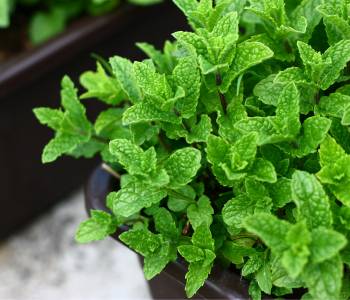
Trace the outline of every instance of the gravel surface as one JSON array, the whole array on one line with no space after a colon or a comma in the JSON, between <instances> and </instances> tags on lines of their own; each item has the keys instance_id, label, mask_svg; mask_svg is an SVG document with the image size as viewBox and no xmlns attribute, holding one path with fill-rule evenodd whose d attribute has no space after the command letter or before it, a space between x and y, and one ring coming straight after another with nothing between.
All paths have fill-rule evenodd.
<instances>
[{"instance_id":1,"label":"gravel surface","mask_svg":"<svg viewBox=\"0 0 350 300\"><path fill-rule=\"evenodd\" d=\"M111 239L86 245L77 245L73 238L77 225L86 217L83 205L83 195L80 191L45 215L30 227L12 238L0 246L0 300L106 300L151 299L147 284L144 278L136 255L125 247Z\"/></svg>"}]
</instances>

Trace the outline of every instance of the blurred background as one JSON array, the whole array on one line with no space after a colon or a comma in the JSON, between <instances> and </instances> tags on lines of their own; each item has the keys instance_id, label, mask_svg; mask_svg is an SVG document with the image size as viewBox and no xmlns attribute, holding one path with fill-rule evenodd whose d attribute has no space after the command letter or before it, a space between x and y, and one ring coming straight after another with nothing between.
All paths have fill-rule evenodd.
<instances>
[{"instance_id":1,"label":"blurred background","mask_svg":"<svg viewBox=\"0 0 350 300\"><path fill-rule=\"evenodd\" d=\"M170 1L159 3L153 0L152 5L144 0L133 0L134 5L113 0L81 0L77 1L57 0L0 0L0 199L1 213L0 222L0 300L35 299L88 299L150 299L150 294L136 255L112 239L88 245L79 245L74 242L74 233L79 223L87 217L84 206L83 186L92 170L99 164L99 159L88 160L63 157L53 164L41 165L41 151L52 136L52 131L39 124L31 111L36 107L58 107L60 102L60 79L67 73L77 84L79 76L83 71L95 69L95 60L91 57L93 53L105 58L118 54L132 59L143 59L143 54L135 46L136 42L144 41L155 45L159 50L167 39L171 39L171 32L187 29L184 17ZM94 118L104 106L96 101L84 100L90 118ZM97 6L90 6L85 4L92 1Z\"/></svg>"}]
</instances>

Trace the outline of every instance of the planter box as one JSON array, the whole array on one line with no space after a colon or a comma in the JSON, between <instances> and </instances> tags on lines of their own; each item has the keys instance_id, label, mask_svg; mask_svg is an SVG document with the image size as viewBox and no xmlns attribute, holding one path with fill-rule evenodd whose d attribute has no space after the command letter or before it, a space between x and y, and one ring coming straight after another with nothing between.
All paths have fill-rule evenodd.
<instances>
[{"instance_id":1,"label":"planter box","mask_svg":"<svg viewBox=\"0 0 350 300\"><path fill-rule=\"evenodd\" d=\"M228 299L232 300L245 299L249 299L247 283L238 275L231 270L222 269L218 264L213 269L208 279L203 286L194 297L194 299ZM150 289L153 297L156 299L185 299L185 276L187 269L187 264L180 259L175 262L169 264L164 271L149 282ZM85 202L87 210L96 209L108 211L105 205L105 201L107 194L118 187L118 182L112 179L110 175L101 168L97 168L91 176L85 188ZM117 233L112 237L118 240L118 235L127 229L127 227L121 227Z\"/></svg>"},{"instance_id":2,"label":"planter box","mask_svg":"<svg viewBox=\"0 0 350 300\"><path fill-rule=\"evenodd\" d=\"M147 41L160 47L173 31L186 29L185 19L172 3L168 2L161 5L143 8L127 6L121 7L116 12L100 17L86 17L75 22L66 32L42 46L13 58L0 65L0 141L0 186L2 193L0 198L1 206L5 212L0 220L0 240L15 230L22 227L40 213L81 185L96 164L96 161L78 160L63 158L51 165L42 165L40 159L43 147L53 135L52 131L39 125L32 112L32 108L42 106L59 107L59 84L63 74L69 74L76 82L80 73L85 70L95 68L95 63L89 54L94 52L107 58L116 54L139 60L144 55L133 45L138 41ZM88 111L92 111L93 117L103 105L87 99Z\"/></svg>"}]
</instances>

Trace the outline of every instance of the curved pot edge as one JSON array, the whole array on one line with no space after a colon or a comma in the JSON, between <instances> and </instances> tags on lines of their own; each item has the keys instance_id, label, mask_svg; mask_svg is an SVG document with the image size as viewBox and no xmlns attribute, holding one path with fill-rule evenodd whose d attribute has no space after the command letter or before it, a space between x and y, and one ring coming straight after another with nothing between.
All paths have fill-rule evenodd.
<instances>
[{"instance_id":1,"label":"curved pot edge","mask_svg":"<svg viewBox=\"0 0 350 300\"><path fill-rule=\"evenodd\" d=\"M218 265L215 265L209 277L202 288L198 292L195 297L203 299L228 299L233 300L248 299L248 284L238 275L225 269ZM112 177L100 166L95 169L91 175L84 189L85 195L85 206L88 213L92 209L109 211L105 204L105 198L111 190ZM187 269L187 265L183 260L179 259L177 261L170 263L162 273L166 273L166 275L179 283L184 287L185 285L185 276ZM123 232L128 230L127 226L119 228L116 234L112 235L112 238L120 242L118 235Z\"/></svg>"}]
</instances>

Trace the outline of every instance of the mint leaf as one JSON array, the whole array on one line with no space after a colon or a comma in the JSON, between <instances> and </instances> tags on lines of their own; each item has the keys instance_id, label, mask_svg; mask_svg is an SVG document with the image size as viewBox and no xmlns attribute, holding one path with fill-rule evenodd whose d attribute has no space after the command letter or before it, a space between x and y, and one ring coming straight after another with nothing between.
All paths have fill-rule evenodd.
<instances>
[{"instance_id":1,"label":"mint leaf","mask_svg":"<svg viewBox=\"0 0 350 300\"><path fill-rule=\"evenodd\" d=\"M8 0L4 0L0 1L0 27L2 27L3 28L8 26L10 22L10 6L11 2Z\"/></svg>"},{"instance_id":2,"label":"mint leaf","mask_svg":"<svg viewBox=\"0 0 350 300\"><path fill-rule=\"evenodd\" d=\"M226 93L228 90L233 80L248 69L255 65L256 65L272 57L274 52L262 43L254 42L246 42L238 45L237 47L235 59L234 58L232 69L224 76L222 84L220 88L221 92Z\"/></svg>"},{"instance_id":3,"label":"mint leaf","mask_svg":"<svg viewBox=\"0 0 350 300\"><path fill-rule=\"evenodd\" d=\"M276 217L266 213L260 213L246 218L244 222L244 226L248 231L258 235L272 250L279 251L283 251L288 247L285 238L286 234L290 228L290 225L286 221L280 220Z\"/></svg>"},{"instance_id":4,"label":"mint leaf","mask_svg":"<svg viewBox=\"0 0 350 300\"><path fill-rule=\"evenodd\" d=\"M312 231L312 242L310 246L312 262L315 263L320 263L326 260L330 259L338 254L341 249L344 248L347 242L346 238L341 234L336 231L328 229L323 228L319 228Z\"/></svg>"},{"instance_id":5,"label":"mint leaf","mask_svg":"<svg viewBox=\"0 0 350 300\"><path fill-rule=\"evenodd\" d=\"M197 149L191 148L184 148L176 151L168 158L164 164L165 169L170 177L170 182L169 184L173 187L178 187L183 186L190 182L197 172L200 167L201 154Z\"/></svg>"},{"instance_id":6,"label":"mint leaf","mask_svg":"<svg viewBox=\"0 0 350 300\"><path fill-rule=\"evenodd\" d=\"M195 295L195 294L198 290L203 285L209 274L211 270L213 261L213 258L210 257L203 261L198 262L194 262L190 264L188 271L186 275L186 295L190 298Z\"/></svg>"},{"instance_id":7,"label":"mint leaf","mask_svg":"<svg viewBox=\"0 0 350 300\"><path fill-rule=\"evenodd\" d=\"M200 93L200 88L201 84L200 79L200 75L196 60L194 56L185 57L180 59L176 67L174 68L172 77L175 85L183 88L185 92L185 97L177 101L175 105L176 110L185 118L189 118L195 113Z\"/></svg>"},{"instance_id":8,"label":"mint leaf","mask_svg":"<svg viewBox=\"0 0 350 300\"><path fill-rule=\"evenodd\" d=\"M80 76L80 83L87 91L79 97L82 99L96 98L108 104L112 105L116 105L123 100L123 95L120 87L118 81L114 78L108 76L100 63L97 63L97 72L88 71L84 73Z\"/></svg>"},{"instance_id":9,"label":"mint leaf","mask_svg":"<svg viewBox=\"0 0 350 300\"><path fill-rule=\"evenodd\" d=\"M279 97L278 103L276 111L276 116L272 117L251 117L240 121L236 123L235 127L242 132L249 132L253 131L258 133L258 145L281 142L290 140L298 134L300 128L299 115L299 93L294 83L286 85Z\"/></svg>"},{"instance_id":10,"label":"mint leaf","mask_svg":"<svg viewBox=\"0 0 350 300\"><path fill-rule=\"evenodd\" d=\"M107 202L110 203L111 208L115 215L119 215L125 217L129 217L134 214L139 212L142 208L149 207L154 204L159 203L162 199L166 197L167 193L163 190L157 187L153 187L147 184L140 182L131 182L117 192L113 192L109 194L107 198Z\"/></svg>"},{"instance_id":11,"label":"mint leaf","mask_svg":"<svg viewBox=\"0 0 350 300\"><path fill-rule=\"evenodd\" d=\"M114 74L118 81L124 93L127 95L128 99L136 103L141 100L141 93L136 81L135 75L132 63L128 60L119 56L115 56L109 60Z\"/></svg>"},{"instance_id":12,"label":"mint leaf","mask_svg":"<svg viewBox=\"0 0 350 300\"><path fill-rule=\"evenodd\" d=\"M243 222L246 218L254 213L255 201L249 198L244 195L239 195L239 196L227 202L224 207L222 213L224 222L229 226L229 230L232 231L235 229L243 228Z\"/></svg>"},{"instance_id":13,"label":"mint leaf","mask_svg":"<svg viewBox=\"0 0 350 300\"><path fill-rule=\"evenodd\" d=\"M138 253L144 256L148 256L156 251L160 245L160 240L158 236L146 229L134 229L123 233L119 235L119 239Z\"/></svg>"},{"instance_id":14,"label":"mint leaf","mask_svg":"<svg viewBox=\"0 0 350 300\"><path fill-rule=\"evenodd\" d=\"M44 108L37 108L33 110L33 111L36 117L39 121L41 124L46 125L52 129L55 130L59 130L62 122L64 118L64 113L60 110L56 109Z\"/></svg>"},{"instance_id":15,"label":"mint leaf","mask_svg":"<svg viewBox=\"0 0 350 300\"><path fill-rule=\"evenodd\" d=\"M320 83L320 87L325 90L331 86L339 76L341 71L346 65L346 64L350 59L350 40L342 40L331 47L323 54L323 58L325 61L330 60L331 64L327 67L325 69L321 77Z\"/></svg>"},{"instance_id":16,"label":"mint leaf","mask_svg":"<svg viewBox=\"0 0 350 300\"><path fill-rule=\"evenodd\" d=\"M207 224L207 226L210 226L212 222L212 216L214 213L214 211L211 205L209 197L203 196L201 197L200 197L197 203L189 205L187 209L187 214L191 224L194 229L195 229L203 223Z\"/></svg>"},{"instance_id":17,"label":"mint leaf","mask_svg":"<svg viewBox=\"0 0 350 300\"><path fill-rule=\"evenodd\" d=\"M80 243L87 243L93 241L101 240L112 234L116 231L118 223L111 215L103 211L93 210L91 212L91 218L85 221L80 224L75 237L76 241Z\"/></svg>"},{"instance_id":18,"label":"mint leaf","mask_svg":"<svg viewBox=\"0 0 350 300\"><path fill-rule=\"evenodd\" d=\"M155 251L151 254L146 256L144 260L144 269L145 279L150 280L157 275L163 271L163 270L170 261L174 259L173 255L171 252L171 248L168 242L166 242L162 241L162 245Z\"/></svg>"},{"instance_id":19,"label":"mint leaf","mask_svg":"<svg viewBox=\"0 0 350 300\"><path fill-rule=\"evenodd\" d=\"M275 171L275 169L272 163L267 160L265 160L260 158L255 160L250 172L250 175L257 180L265 182L273 183L277 181L277 175Z\"/></svg>"},{"instance_id":20,"label":"mint leaf","mask_svg":"<svg viewBox=\"0 0 350 300\"><path fill-rule=\"evenodd\" d=\"M293 175L292 182L293 199L298 208L298 213L299 217L305 220L310 228L316 228L321 226L330 227L332 223L332 217L331 213L329 200L327 195L323 189L321 183L317 180L315 176L302 171L295 171Z\"/></svg>"},{"instance_id":21,"label":"mint leaf","mask_svg":"<svg viewBox=\"0 0 350 300\"><path fill-rule=\"evenodd\" d=\"M169 211L164 208L159 208L153 216L154 216L155 227L157 231L163 235L173 239L175 239L178 237L179 233L172 215Z\"/></svg>"},{"instance_id":22,"label":"mint leaf","mask_svg":"<svg viewBox=\"0 0 350 300\"><path fill-rule=\"evenodd\" d=\"M205 255L204 251L200 248L190 245L181 245L183 246L179 246L178 249L179 253L184 257L187 262L191 263L201 261L205 259Z\"/></svg>"},{"instance_id":23,"label":"mint leaf","mask_svg":"<svg viewBox=\"0 0 350 300\"><path fill-rule=\"evenodd\" d=\"M306 269L306 271L302 276L309 289L309 292L314 299L338 299L339 297L342 281L343 272L343 268L341 260L338 255L334 258L325 261L319 264L315 264Z\"/></svg>"},{"instance_id":24,"label":"mint leaf","mask_svg":"<svg viewBox=\"0 0 350 300\"><path fill-rule=\"evenodd\" d=\"M112 155L115 155L119 163L121 164L127 169L130 174L134 174L143 175L149 173L156 168L157 159L156 154L154 148L150 148L146 151L144 151L138 146L134 144L130 141L125 139L116 139L112 141L111 140L109 148Z\"/></svg>"}]
</instances>

